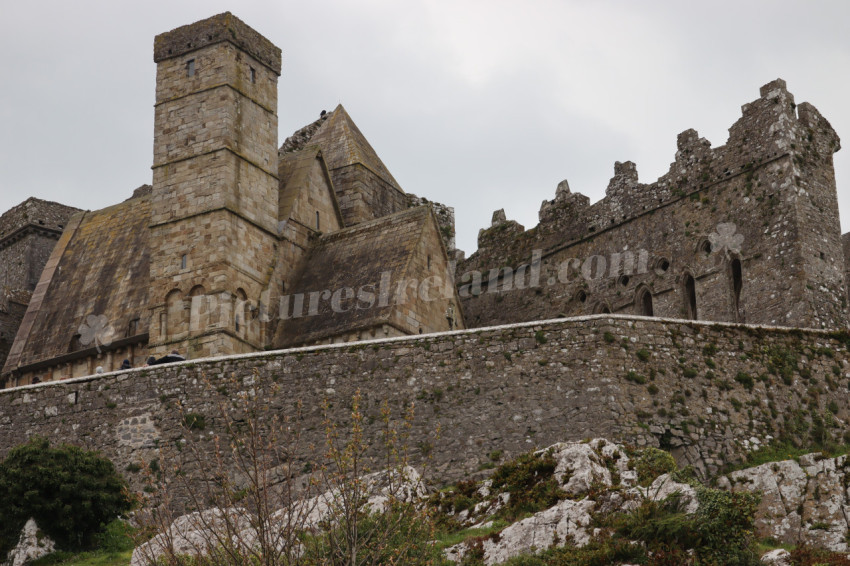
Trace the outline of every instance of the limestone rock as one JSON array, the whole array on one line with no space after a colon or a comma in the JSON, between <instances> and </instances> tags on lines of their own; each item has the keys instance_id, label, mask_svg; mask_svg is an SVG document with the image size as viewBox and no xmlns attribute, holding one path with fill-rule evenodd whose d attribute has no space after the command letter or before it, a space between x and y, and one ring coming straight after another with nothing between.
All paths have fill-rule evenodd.
<instances>
[{"instance_id":1,"label":"limestone rock","mask_svg":"<svg viewBox=\"0 0 850 566\"><path fill-rule=\"evenodd\" d=\"M758 537L770 537L787 544L805 544L838 552L849 550L846 538L849 532L847 514L850 510L850 495L844 487L850 479L850 463L846 456L835 458L824 458L817 453L800 457L798 461L790 460L765 464L729 474L720 485L735 491L760 491L763 496L756 517L756 532Z\"/></svg>"},{"instance_id":2,"label":"limestone rock","mask_svg":"<svg viewBox=\"0 0 850 566\"><path fill-rule=\"evenodd\" d=\"M761 557L761 562L768 565L775 566L792 566L791 555L787 550L781 549L775 549L775 550L768 552Z\"/></svg>"},{"instance_id":3,"label":"limestone rock","mask_svg":"<svg viewBox=\"0 0 850 566\"><path fill-rule=\"evenodd\" d=\"M646 489L636 488L645 496L654 501L662 501L675 494L679 494L682 510L686 513L690 514L694 513L698 510L699 504L696 491L693 486L687 484L675 482L669 474L663 474L654 480L652 484Z\"/></svg>"},{"instance_id":4,"label":"limestone rock","mask_svg":"<svg viewBox=\"0 0 850 566\"><path fill-rule=\"evenodd\" d=\"M244 548L259 548L257 517L240 508L225 509L214 508L201 512L196 512L177 518L165 533L160 533L150 541L134 549L130 566L144 566L172 549L176 554L203 555L224 542L230 542ZM374 513L384 512L391 497L406 502L420 501L428 495L419 472L410 466L400 470L383 471L361 477L359 481L367 497L362 507ZM330 490L317 496L300 501L290 508L278 510L269 517L270 529L286 533L293 525L299 529L316 530L320 528L321 523L332 517L338 505L339 490ZM288 549L297 551L300 545L292 538L277 537L273 544L281 554Z\"/></svg>"},{"instance_id":5,"label":"limestone rock","mask_svg":"<svg viewBox=\"0 0 850 566\"><path fill-rule=\"evenodd\" d=\"M220 544L219 540L228 540L228 533L236 533L250 529L254 518L245 509L239 508L222 509L214 508L200 512L196 512L179 517L174 520L167 531L159 534L146 543L135 548L132 555L130 566L143 566L152 562L170 550L177 554L194 555L203 555Z\"/></svg>"},{"instance_id":6,"label":"limestone rock","mask_svg":"<svg viewBox=\"0 0 850 566\"><path fill-rule=\"evenodd\" d=\"M489 565L501 563L516 555L547 549L557 541L563 542L569 540L578 546L584 546L589 542L592 534L588 529L592 519L591 514L596 506L596 501L585 499L580 501L564 500L553 507L516 523L504 529L500 534L497 542L489 539L484 542L485 564Z\"/></svg>"},{"instance_id":7,"label":"limestone rock","mask_svg":"<svg viewBox=\"0 0 850 566\"><path fill-rule=\"evenodd\" d=\"M43 535L33 519L29 519L24 526L17 544L10 552L4 566L21 566L42 557L52 553L55 548L55 543L49 538Z\"/></svg>"},{"instance_id":8,"label":"limestone rock","mask_svg":"<svg viewBox=\"0 0 850 566\"><path fill-rule=\"evenodd\" d=\"M551 452L557 463L555 476L562 488L572 496L582 495L588 492L594 484L608 487L612 486L612 475L605 460L613 461L621 479L625 477L628 482L635 476L629 473L628 466L629 459L622 447L602 439L594 439L586 443L577 442L561 443L555 444L545 450Z\"/></svg>"}]
</instances>

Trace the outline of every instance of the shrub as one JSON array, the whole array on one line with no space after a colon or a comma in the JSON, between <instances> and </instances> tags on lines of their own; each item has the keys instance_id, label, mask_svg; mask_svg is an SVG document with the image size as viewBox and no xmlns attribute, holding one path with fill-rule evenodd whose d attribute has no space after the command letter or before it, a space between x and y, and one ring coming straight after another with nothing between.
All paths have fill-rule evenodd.
<instances>
[{"instance_id":1,"label":"shrub","mask_svg":"<svg viewBox=\"0 0 850 566\"><path fill-rule=\"evenodd\" d=\"M638 384L645 384L647 379L643 376L633 371L629 371L626 376L626 380L631 381Z\"/></svg>"},{"instance_id":2,"label":"shrub","mask_svg":"<svg viewBox=\"0 0 850 566\"><path fill-rule=\"evenodd\" d=\"M125 480L116 472L112 463L95 452L68 445L52 448L46 438L35 437L25 444L12 449L0 466L0 514L3 519L0 529L0 551L4 555L15 542L25 522L32 517L46 535L53 539L59 548L66 549L92 548L97 541L97 536L104 526L132 507Z\"/></svg>"},{"instance_id":3,"label":"shrub","mask_svg":"<svg viewBox=\"0 0 850 566\"><path fill-rule=\"evenodd\" d=\"M549 508L565 497L566 493L561 490L554 476L556 462L552 455L548 453L537 454L533 453L526 453L509 462L502 465L492 474L493 490L510 492L510 498L506 506L499 512L499 516L508 520L513 520L526 513L534 513Z\"/></svg>"},{"instance_id":4,"label":"shrub","mask_svg":"<svg viewBox=\"0 0 850 566\"><path fill-rule=\"evenodd\" d=\"M676 465L675 461L670 453L653 447L649 447L641 451L636 458L635 465L635 469L638 475L638 483L643 486L648 486L659 476L676 470Z\"/></svg>"},{"instance_id":5,"label":"shrub","mask_svg":"<svg viewBox=\"0 0 850 566\"><path fill-rule=\"evenodd\" d=\"M748 374L743 372L739 372L735 377L735 381L743 385L746 389L751 391L754 386L754 381L752 377Z\"/></svg>"},{"instance_id":6,"label":"shrub","mask_svg":"<svg viewBox=\"0 0 850 566\"><path fill-rule=\"evenodd\" d=\"M186 413L183 417L183 425L186 429L193 430L204 430L206 426L205 419L204 415L199 414L195 413Z\"/></svg>"},{"instance_id":7,"label":"shrub","mask_svg":"<svg viewBox=\"0 0 850 566\"><path fill-rule=\"evenodd\" d=\"M650 358L650 353L649 351L645 349L641 349L636 352L636 355L640 361L645 362L649 360Z\"/></svg>"}]
</instances>

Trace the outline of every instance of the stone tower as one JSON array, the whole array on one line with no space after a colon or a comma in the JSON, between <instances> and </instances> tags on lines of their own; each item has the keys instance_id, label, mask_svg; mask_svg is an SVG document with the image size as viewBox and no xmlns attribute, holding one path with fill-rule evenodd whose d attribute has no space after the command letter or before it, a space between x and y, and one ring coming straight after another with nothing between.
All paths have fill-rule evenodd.
<instances>
[{"instance_id":1,"label":"stone tower","mask_svg":"<svg viewBox=\"0 0 850 566\"><path fill-rule=\"evenodd\" d=\"M258 298L271 275L269 267L276 252L278 193L277 158L277 83L281 67L281 50L229 12L161 34L155 38L154 60L157 64L153 174L150 231L150 294L151 316L149 349L154 356L176 349L195 357L262 350L261 324L253 323L259 313L247 298Z\"/></svg>"}]
</instances>

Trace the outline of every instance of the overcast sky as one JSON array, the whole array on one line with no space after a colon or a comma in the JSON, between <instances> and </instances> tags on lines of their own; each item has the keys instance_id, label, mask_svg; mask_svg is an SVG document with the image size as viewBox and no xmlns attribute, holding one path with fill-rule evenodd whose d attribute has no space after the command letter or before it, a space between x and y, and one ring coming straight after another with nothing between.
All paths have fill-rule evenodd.
<instances>
[{"instance_id":1,"label":"overcast sky","mask_svg":"<svg viewBox=\"0 0 850 566\"><path fill-rule=\"evenodd\" d=\"M151 182L155 65L151 59L154 35L229 10L283 49L283 70L279 85L279 144L295 130L342 103L405 190L455 207L459 248L474 252L478 229L489 225L492 210L501 208L528 228L535 226L541 200L553 198L557 182L567 178L573 191L587 194L593 203L603 197L615 161L635 161L642 182L653 182L673 162L678 132L694 127L715 146L724 144L741 105L757 98L760 85L784 77L797 102L813 102L849 146L834 156L844 232L850 225L850 1L712 1L707 2L487 1L350 0L204 1L56 2L2 0L0 119L0 212L32 196L92 210L125 200L136 186Z\"/></svg>"}]
</instances>

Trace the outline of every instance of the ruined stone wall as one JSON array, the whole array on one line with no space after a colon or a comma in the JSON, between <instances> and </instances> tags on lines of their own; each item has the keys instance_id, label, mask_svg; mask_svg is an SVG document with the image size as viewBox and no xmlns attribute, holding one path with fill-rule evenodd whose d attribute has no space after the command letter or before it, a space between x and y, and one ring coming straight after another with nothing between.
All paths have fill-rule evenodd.
<instances>
[{"instance_id":1,"label":"ruined stone wall","mask_svg":"<svg viewBox=\"0 0 850 566\"><path fill-rule=\"evenodd\" d=\"M437 481L454 481L479 470L497 449L507 458L558 441L601 436L638 445L660 445L671 450L681 464L693 464L706 474L785 432L792 436L812 426L813 418L835 439L847 433L850 419L850 358L848 334L606 315L581 319L532 323L503 327L212 359L0 391L0 455L36 433L102 451L124 472L130 464L147 465L163 456L159 451L189 436L203 445L223 429L216 405L228 405L244 390L281 415L294 415L296 402L303 403L301 448L292 465L297 471L319 456L306 448L323 446L322 403L330 402L330 416L345 425L353 392L362 391L366 438L378 438L381 402L386 399L397 417L413 402L416 410L409 443L415 465L430 457L428 476ZM205 416L204 431L182 431L178 400L188 412ZM135 489L143 487L143 472L125 471Z\"/></svg>"},{"instance_id":2,"label":"ruined stone wall","mask_svg":"<svg viewBox=\"0 0 850 566\"><path fill-rule=\"evenodd\" d=\"M32 291L38 282L41 272L68 220L78 209L53 202L30 198L0 216L0 286L12 290L22 289Z\"/></svg>"},{"instance_id":3,"label":"ruined stone wall","mask_svg":"<svg viewBox=\"0 0 850 566\"><path fill-rule=\"evenodd\" d=\"M668 173L652 184L639 184L634 163L617 163L605 198L591 206L585 196L571 193L566 182L559 185L555 200L542 203L539 225L528 231L500 213L494 215L493 225L479 234L479 251L458 267L459 284L466 284L464 303L469 325L484 325L599 312L644 313L653 315L788 326L840 328L846 326L845 290L832 155L839 147L838 136L814 108L805 102L798 107L779 79L762 87L760 98L742 108L742 117L732 126L727 144L714 149L692 129L679 135L677 156ZM533 290L528 291L529 280L513 281L496 272L493 283L488 284L490 270L530 263L539 249L540 271ZM480 273L484 283L476 286L476 272ZM643 301L648 292L651 310Z\"/></svg>"},{"instance_id":4,"label":"ruined stone wall","mask_svg":"<svg viewBox=\"0 0 850 566\"><path fill-rule=\"evenodd\" d=\"M455 256L457 252L456 245L455 217L454 208L446 205L429 200L423 197L419 197L407 192L408 206L413 207L424 205L429 205L434 212L439 228L441 237L446 248L448 256L450 260L461 259Z\"/></svg>"}]
</instances>

